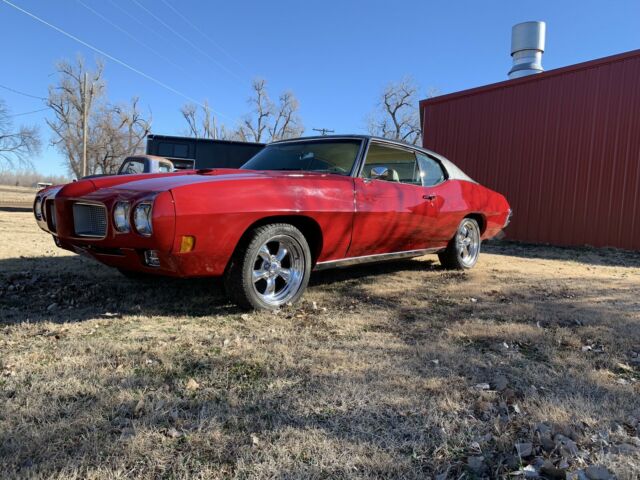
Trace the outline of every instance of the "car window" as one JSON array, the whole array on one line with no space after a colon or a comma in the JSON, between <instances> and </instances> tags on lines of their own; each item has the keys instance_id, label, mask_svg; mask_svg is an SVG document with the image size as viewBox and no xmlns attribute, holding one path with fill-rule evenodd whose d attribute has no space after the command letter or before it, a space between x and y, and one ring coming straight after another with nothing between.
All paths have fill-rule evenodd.
<instances>
[{"instance_id":1,"label":"car window","mask_svg":"<svg viewBox=\"0 0 640 480\"><path fill-rule=\"evenodd\" d=\"M168 173L173 171L171 165L163 162L160 162L158 166L158 171L161 173Z\"/></svg>"},{"instance_id":2,"label":"car window","mask_svg":"<svg viewBox=\"0 0 640 480\"><path fill-rule=\"evenodd\" d=\"M419 153L417 153L417 157L423 186L433 186L442 182L446 179L444 171L439 162L427 155Z\"/></svg>"},{"instance_id":3,"label":"car window","mask_svg":"<svg viewBox=\"0 0 640 480\"><path fill-rule=\"evenodd\" d=\"M138 174L144 172L144 162L139 160L127 160L123 165L120 171L122 175L123 174Z\"/></svg>"},{"instance_id":4,"label":"car window","mask_svg":"<svg viewBox=\"0 0 640 480\"><path fill-rule=\"evenodd\" d=\"M390 147L375 143L371 143L367 155L362 173L362 178L375 178L381 180L418 185L421 185L420 173L414 153L407 150ZM386 173L383 177L372 175L372 170L377 169L386 169Z\"/></svg>"},{"instance_id":5,"label":"car window","mask_svg":"<svg viewBox=\"0 0 640 480\"><path fill-rule=\"evenodd\" d=\"M242 166L243 169L262 170L307 171L323 172L349 176L361 145L361 140L328 139L324 140L296 141L289 143L276 143L268 145Z\"/></svg>"}]
</instances>

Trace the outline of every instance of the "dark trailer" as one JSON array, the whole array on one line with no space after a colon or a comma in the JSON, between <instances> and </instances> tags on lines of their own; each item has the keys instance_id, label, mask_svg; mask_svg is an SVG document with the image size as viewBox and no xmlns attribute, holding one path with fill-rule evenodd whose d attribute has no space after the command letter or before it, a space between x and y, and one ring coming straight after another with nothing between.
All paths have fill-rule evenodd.
<instances>
[{"instance_id":1,"label":"dark trailer","mask_svg":"<svg viewBox=\"0 0 640 480\"><path fill-rule=\"evenodd\" d=\"M164 157L172 161L176 169L231 168L238 168L263 149L266 144L236 141L207 139L149 134L147 138L146 154Z\"/></svg>"}]
</instances>

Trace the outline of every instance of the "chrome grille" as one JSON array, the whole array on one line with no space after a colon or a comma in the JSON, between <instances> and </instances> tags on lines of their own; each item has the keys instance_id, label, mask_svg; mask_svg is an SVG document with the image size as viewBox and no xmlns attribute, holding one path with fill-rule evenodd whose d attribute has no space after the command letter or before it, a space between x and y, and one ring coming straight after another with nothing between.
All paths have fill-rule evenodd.
<instances>
[{"instance_id":1,"label":"chrome grille","mask_svg":"<svg viewBox=\"0 0 640 480\"><path fill-rule=\"evenodd\" d=\"M103 205L84 203L73 203L73 210L74 229L77 236L88 237L94 237L101 238L106 236L107 226L107 214L106 209Z\"/></svg>"}]
</instances>

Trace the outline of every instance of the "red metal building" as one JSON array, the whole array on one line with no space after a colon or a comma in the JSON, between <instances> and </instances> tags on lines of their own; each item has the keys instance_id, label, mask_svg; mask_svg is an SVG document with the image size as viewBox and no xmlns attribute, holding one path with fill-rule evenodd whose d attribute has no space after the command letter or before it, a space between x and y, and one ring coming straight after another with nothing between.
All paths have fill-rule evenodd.
<instances>
[{"instance_id":1,"label":"red metal building","mask_svg":"<svg viewBox=\"0 0 640 480\"><path fill-rule=\"evenodd\" d=\"M421 101L420 106L423 129L423 145L449 158L473 178L485 185L506 195L514 212L512 223L506 230L507 238L521 241L562 245L609 246L640 251L640 49L622 54Z\"/></svg>"}]
</instances>

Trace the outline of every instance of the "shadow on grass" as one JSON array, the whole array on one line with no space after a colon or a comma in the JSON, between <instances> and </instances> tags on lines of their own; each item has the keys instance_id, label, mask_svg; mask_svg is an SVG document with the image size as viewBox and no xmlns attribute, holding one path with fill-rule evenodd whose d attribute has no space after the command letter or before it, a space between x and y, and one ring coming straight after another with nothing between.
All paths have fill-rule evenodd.
<instances>
[{"instance_id":1,"label":"shadow on grass","mask_svg":"<svg viewBox=\"0 0 640 480\"><path fill-rule=\"evenodd\" d=\"M565 247L524 243L520 242L492 240L484 243L482 247L484 252L493 254L529 258L568 261L600 266L629 267L636 268L640 267L640 252L609 248L577 247Z\"/></svg>"},{"instance_id":2,"label":"shadow on grass","mask_svg":"<svg viewBox=\"0 0 640 480\"><path fill-rule=\"evenodd\" d=\"M215 279L176 279L164 277L153 277L149 280L139 281L127 279L116 270L80 256L63 256L59 257L29 257L0 260L0 284L2 288L0 298L0 323L36 322L40 321L75 322L105 316L142 315L203 316L234 313L238 309L226 300L221 282Z\"/></svg>"},{"instance_id":3,"label":"shadow on grass","mask_svg":"<svg viewBox=\"0 0 640 480\"><path fill-rule=\"evenodd\" d=\"M29 257L0 260L0 324L27 322L50 321L58 323L79 321L107 316L143 315L152 316L192 316L196 317L237 313L241 310L227 301L221 278L180 279L158 276L143 280L127 279L116 270L80 256L61 256L57 257ZM311 288L349 280L360 281L379 281L387 275L403 271L423 271L436 268L432 262L404 260L373 265L353 267L312 273L310 283Z\"/></svg>"},{"instance_id":4,"label":"shadow on grass","mask_svg":"<svg viewBox=\"0 0 640 480\"><path fill-rule=\"evenodd\" d=\"M424 277L412 288L380 294L369 304L368 283L384 280L388 274L438 271L436 262L405 261L313 274L312 286L335 284L332 311L356 298L369 319L362 331L331 339L328 345L291 344L288 362L279 345L283 337L296 335L295 320L279 326L282 337L269 337L268 314L256 314L259 348L269 354L257 360L252 349L231 351L210 348L204 352L170 343L164 347L164 359L147 363L144 341L126 341L112 351L96 352L96 360L113 365L110 375L92 375L89 365L68 381L64 391L55 389L58 378L55 368L14 385L4 380L0 397L7 407L0 414L6 427L0 434L0 462L9 472L27 476L115 476L117 471L140 477L252 477L426 478L449 468L452 478L465 473L472 438L491 433L494 439L482 449L490 474L503 474L516 441L531 441L530 424L547 419L527 415L527 408L551 411L579 425L581 418L597 419L591 430L574 434L579 445L586 437L632 415L638 399L632 389L596 380L597 369L610 370L623 358L625 345L640 342L636 318L631 316L635 298L629 290L601 287L580 298L566 297L564 288L550 285L546 294L531 288L534 278L513 278L501 294L507 301L478 299L473 305L461 293L442 298L438 291L448 283L473 282L471 275L451 274ZM206 280L159 280L143 285L124 279L116 271L79 257L13 259L0 263L3 288L0 304L3 321L79 321L111 312L121 315L210 316L238 312L223 298L219 284ZM504 375L524 415L518 416L502 394L477 392L473 385L493 382L497 374ZM594 359L578 350L588 327L595 327L606 352ZM561 327L577 339L577 347L558 345L552 331ZM133 367L119 374L116 363L125 358ZM184 386L192 376L202 387L192 392ZM606 293L609 301L600 304L596 299ZM629 307L626 314L616 313L620 305ZM517 327L530 327L525 338ZM334 369L331 358L344 360ZM319 328L320 323L309 322L307 328Z\"/></svg>"}]
</instances>

